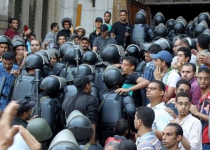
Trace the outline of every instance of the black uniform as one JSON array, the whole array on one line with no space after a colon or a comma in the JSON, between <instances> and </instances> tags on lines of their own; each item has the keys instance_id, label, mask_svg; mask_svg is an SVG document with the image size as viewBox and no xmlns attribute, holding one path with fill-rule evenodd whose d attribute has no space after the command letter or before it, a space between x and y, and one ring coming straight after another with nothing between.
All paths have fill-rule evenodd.
<instances>
[{"instance_id":1,"label":"black uniform","mask_svg":"<svg viewBox=\"0 0 210 150\"><path fill-rule=\"evenodd\" d=\"M64 105L65 115L66 113L66 118L68 117L70 113L74 110L78 110L83 114L90 120L92 124L96 124L98 120L98 114L97 116L99 104L99 100L95 98L95 97L88 94L83 91L78 91L78 93L73 96L69 97L66 101Z\"/></svg>"},{"instance_id":2,"label":"black uniform","mask_svg":"<svg viewBox=\"0 0 210 150\"><path fill-rule=\"evenodd\" d=\"M101 36L101 33L96 34L96 30L92 32L89 36L90 46L92 50L94 40L96 39L94 38Z\"/></svg>"},{"instance_id":3,"label":"black uniform","mask_svg":"<svg viewBox=\"0 0 210 150\"><path fill-rule=\"evenodd\" d=\"M68 41L70 39L71 35L71 31L68 29L64 29L60 30L57 34L56 41L57 43L59 36L61 36L61 35L66 37L66 41Z\"/></svg>"},{"instance_id":4,"label":"black uniform","mask_svg":"<svg viewBox=\"0 0 210 150\"><path fill-rule=\"evenodd\" d=\"M12 125L21 125L26 128L28 124L28 122L27 121L22 119L23 118L17 117L15 117L14 121L13 119Z\"/></svg>"}]
</instances>

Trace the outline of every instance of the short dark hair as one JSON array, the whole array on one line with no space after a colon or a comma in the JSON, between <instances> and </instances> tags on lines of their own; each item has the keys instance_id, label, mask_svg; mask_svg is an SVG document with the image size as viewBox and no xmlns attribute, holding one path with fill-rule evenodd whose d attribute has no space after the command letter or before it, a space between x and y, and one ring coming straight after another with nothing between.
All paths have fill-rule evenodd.
<instances>
[{"instance_id":1,"label":"short dark hair","mask_svg":"<svg viewBox=\"0 0 210 150\"><path fill-rule=\"evenodd\" d=\"M137 61L134 57L130 56L126 56L128 57L123 57L123 61L124 60L128 61L132 66L133 64L135 68L134 69L137 67Z\"/></svg>"},{"instance_id":2,"label":"short dark hair","mask_svg":"<svg viewBox=\"0 0 210 150\"><path fill-rule=\"evenodd\" d=\"M198 44L199 42L199 46L203 49L208 49L210 42L210 36L205 34L200 34L197 39L198 39L197 42Z\"/></svg>"},{"instance_id":3,"label":"short dark hair","mask_svg":"<svg viewBox=\"0 0 210 150\"><path fill-rule=\"evenodd\" d=\"M106 12L105 10L104 15L107 13L110 15L111 18L111 12L107 11Z\"/></svg>"},{"instance_id":4,"label":"short dark hair","mask_svg":"<svg viewBox=\"0 0 210 150\"><path fill-rule=\"evenodd\" d=\"M148 48L148 52L151 54L156 54L162 50L161 46L157 44L153 44Z\"/></svg>"},{"instance_id":5,"label":"short dark hair","mask_svg":"<svg viewBox=\"0 0 210 150\"><path fill-rule=\"evenodd\" d=\"M191 66L193 69L194 74L196 72L196 68L195 64L191 63L186 63L182 66Z\"/></svg>"},{"instance_id":6,"label":"short dark hair","mask_svg":"<svg viewBox=\"0 0 210 150\"><path fill-rule=\"evenodd\" d=\"M53 22L50 26L50 27L52 31L54 26L55 27L59 24L55 22Z\"/></svg>"},{"instance_id":7,"label":"short dark hair","mask_svg":"<svg viewBox=\"0 0 210 150\"><path fill-rule=\"evenodd\" d=\"M153 109L149 107L143 106L139 107L136 109L136 115L138 119L142 119L141 120L146 127L151 128L155 118L155 114Z\"/></svg>"},{"instance_id":8,"label":"short dark hair","mask_svg":"<svg viewBox=\"0 0 210 150\"><path fill-rule=\"evenodd\" d=\"M183 52L185 57L189 57L188 63L191 59L191 50L189 48L185 47L181 47L176 51L180 52L179 51Z\"/></svg>"},{"instance_id":9,"label":"short dark hair","mask_svg":"<svg viewBox=\"0 0 210 150\"><path fill-rule=\"evenodd\" d=\"M177 102L179 97L185 97L189 98L189 102L193 101L192 100L191 95L189 93L185 92L179 92L176 96L176 102Z\"/></svg>"},{"instance_id":10,"label":"short dark hair","mask_svg":"<svg viewBox=\"0 0 210 150\"><path fill-rule=\"evenodd\" d=\"M127 12L126 10L120 10L120 14L121 12L125 12L127 16Z\"/></svg>"},{"instance_id":11,"label":"short dark hair","mask_svg":"<svg viewBox=\"0 0 210 150\"><path fill-rule=\"evenodd\" d=\"M128 124L127 120L123 119L121 119L117 121L115 127L115 132L118 133L116 134L121 136L125 135L128 130Z\"/></svg>"},{"instance_id":12,"label":"short dark hair","mask_svg":"<svg viewBox=\"0 0 210 150\"><path fill-rule=\"evenodd\" d=\"M179 80L176 84L176 89L178 89L179 88L181 84L185 84L185 85L189 86L190 90L191 89L191 85L189 81L184 79Z\"/></svg>"},{"instance_id":13,"label":"short dark hair","mask_svg":"<svg viewBox=\"0 0 210 150\"><path fill-rule=\"evenodd\" d=\"M8 22L11 23L15 20L19 22L18 19L14 18L9 18Z\"/></svg>"},{"instance_id":14,"label":"short dark hair","mask_svg":"<svg viewBox=\"0 0 210 150\"><path fill-rule=\"evenodd\" d=\"M206 68L200 68L198 72L198 74L202 72L206 73L210 75L210 70Z\"/></svg>"},{"instance_id":15,"label":"short dark hair","mask_svg":"<svg viewBox=\"0 0 210 150\"><path fill-rule=\"evenodd\" d=\"M9 52L4 52L2 56L2 59L9 60L11 60L15 59L15 54L11 52L7 51Z\"/></svg>"},{"instance_id":16,"label":"short dark hair","mask_svg":"<svg viewBox=\"0 0 210 150\"><path fill-rule=\"evenodd\" d=\"M36 35L33 33L31 33L28 35L29 39L32 35L33 36L36 38Z\"/></svg>"},{"instance_id":17,"label":"short dark hair","mask_svg":"<svg viewBox=\"0 0 210 150\"><path fill-rule=\"evenodd\" d=\"M183 129L182 128L179 124L175 123L170 123L166 126L168 127L168 126L176 128L175 129L176 136L180 135L183 136Z\"/></svg>"},{"instance_id":18,"label":"short dark hair","mask_svg":"<svg viewBox=\"0 0 210 150\"><path fill-rule=\"evenodd\" d=\"M154 80L149 83L154 83L158 84L160 90L166 91L165 90L165 85L162 81L156 80Z\"/></svg>"},{"instance_id":19,"label":"short dark hair","mask_svg":"<svg viewBox=\"0 0 210 150\"><path fill-rule=\"evenodd\" d=\"M119 145L119 150L137 150L136 144L131 140L129 139L124 139L126 140L122 140Z\"/></svg>"}]
</instances>

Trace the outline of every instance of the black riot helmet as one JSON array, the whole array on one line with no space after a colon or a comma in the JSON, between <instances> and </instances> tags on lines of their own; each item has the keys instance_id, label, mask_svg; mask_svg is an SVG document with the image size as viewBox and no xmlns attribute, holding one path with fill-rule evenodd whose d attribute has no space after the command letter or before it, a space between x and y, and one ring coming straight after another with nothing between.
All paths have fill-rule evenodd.
<instances>
[{"instance_id":1,"label":"black riot helmet","mask_svg":"<svg viewBox=\"0 0 210 150\"><path fill-rule=\"evenodd\" d=\"M190 21L187 25L186 30L185 28L186 32L185 30L186 34L188 34L190 36L191 36L193 29L193 21Z\"/></svg>"},{"instance_id":2,"label":"black riot helmet","mask_svg":"<svg viewBox=\"0 0 210 150\"><path fill-rule=\"evenodd\" d=\"M156 26L160 24L161 23L165 24L163 23L165 23L165 19L164 15L160 12L156 12L158 13L154 16L153 21L155 25Z\"/></svg>"},{"instance_id":3,"label":"black riot helmet","mask_svg":"<svg viewBox=\"0 0 210 150\"><path fill-rule=\"evenodd\" d=\"M50 49L49 49L46 51L48 54L50 58L56 57L59 62L60 57L60 53L57 49L53 48L52 48Z\"/></svg>"},{"instance_id":4,"label":"black riot helmet","mask_svg":"<svg viewBox=\"0 0 210 150\"><path fill-rule=\"evenodd\" d=\"M48 76L43 79L40 85L40 89L41 89L45 91L49 94L49 96L53 97L57 97L56 96L60 89L61 90L63 88L66 83L66 79L62 77L54 76L56 75L50 75L52 76Z\"/></svg>"},{"instance_id":5,"label":"black riot helmet","mask_svg":"<svg viewBox=\"0 0 210 150\"><path fill-rule=\"evenodd\" d=\"M171 41L167 39L163 38L159 38L159 39L153 42L153 44L157 44L163 49L161 50L166 50L171 53L172 53L172 46L173 48Z\"/></svg>"},{"instance_id":6,"label":"black riot helmet","mask_svg":"<svg viewBox=\"0 0 210 150\"><path fill-rule=\"evenodd\" d=\"M111 88L113 86L117 84L122 85L124 81L124 79L122 73L118 68L114 67L109 67L104 71L103 76L102 78L104 83L105 83L107 87Z\"/></svg>"},{"instance_id":7,"label":"black riot helmet","mask_svg":"<svg viewBox=\"0 0 210 150\"><path fill-rule=\"evenodd\" d=\"M66 52L68 47L70 46L74 46L74 44L70 42L66 42L61 46L60 51L61 58L63 58L63 57Z\"/></svg>"},{"instance_id":8,"label":"black riot helmet","mask_svg":"<svg viewBox=\"0 0 210 150\"><path fill-rule=\"evenodd\" d=\"M88 63L86 64L94 65L98 60L98 55L95 51L89 50L91 51L87 51L83 54L82 61L83 59L83 63Z\"/></svg>"},{"instance_id":9,"label":"black riot helmet","mask_svg":"<svg viewBox=\"0 0 210 150\"><path fill-rule=\"evenodd\" d=\"M135 15L134 22L136 24L145 24L146 22L146 13L144 9L140 9Z\"/></svg>"},{"instance_id":10,"label":"black riot helmet","mask_svg":"<svg viewBox=\"0 0 210 150\"><path fill-rule=\"evenodd\" d=\"M79 75L88 75L86 76L90 75L93 75L94 73L93 69L90 65L86 64L82 64L80 65L79 66ZM77 67L73 72L74 77L78 76L77 75Z\"/></svg>"},{"instance_id":11,"label":"black riot helmet","mask_svg":"<svg viewBox=\"0 0 210 150\"><path fill-rule=\"evenodd\" d=\"M69 47L68 47L66 52L63 58L64 61L69 63L70 64L76 64L75 55L75 49L78 50L79 55L80 59L79 57L80 61L82 57L82 51L79 47L75 46L71 46Z\"/></svg>"},{"instance_id":12,"label":"black riot helmet","mask_svg":"<svg viewBox=\"0 0 210 150\"><path fill-rule=\"evenodd\" d=\"M13 41L12 46L13 44L13 50L14 50L19 46L24 46L24 41L20 39L16 39L18 40Z\"/></svg>"},{"instance_id":13,"label":"black riot helmet","mask_svg":"<svg viewBox=\"0 0 210 150\"><path fill-rule=\"evenodd\" d=\"M156 36L161 37L166 37L168 35L168 31L166 27L163 23L160 23L159 25L155 27L154 31L156 35Z\"/></svg>"},{"instance_id":14,"label":"black riot helmet","mask_svg":"<svg viewBox=\"0 0 210 150\"><path fill-rule=\"evenodd\" d=\"M205 20L207 24L208 24L210 20L210 16L209 12L203 12L199 14L198 19L198 23L203 22L201 21Z\"/></svg>"},{"instance_id":15,"label":"black riot helmet","mask_svg":"<svg viewBox=\"0 0 210 150\"><path fill-rule=\"evenodd\" d=\"M12 42L11 42L10 38L4 35L1 35L0 38L0 44L7 44L9 49L10 49L10 46L12 46Z\"/></svg>"},{"instance_id":16,"label":"black riot helmet","mask_svg":"<svg viewBox=\"0 0 210 150\"><path fill-rule=\"evenodd\" d=\"M119 63L120 59L120 52L117 45L113 44L111 44L106 47L104 49L101 54L101 57L103 61L108 62L111 64Z\"/></svg>"},{"instance_id":17,"label":"black riot helmet","mask_svg":"<svg viewBox=\"0 0 210 150\"><path fill-rule=\"evenodd\" d=\"M77 142L73 134L70 130L66 129L65 129L61 131L53 138L53 140L51 142L48 150L81 150L81 149L77 143Z\"/></svg>"},{"instance_id":18,"label":"black riot helmet","mask_svg":"<svg viewBox=\"0 0 210 150\"><path fill-rule=\"evenodd\" d=\"M185 28L187 24L186 20L181 16L179 16L176 20L174 24L174 28L173 26L175 33L181 34L184 34L185 32Z\"/></svg>"},{"instance_id":19,"label":"black riot helmet","mask_svg":"<svg viewBox=\"0 0 210 150\"><path fill-rule=\"evenodd\" d=\"M128 56L132 56L136 58L138 58L140 52L140 48L136 45L134 44L132 44L128 46L126 50L126 51L128 55Z\"/></svg>"},{"instance_id":20,"label":"black riot helmet","mask_svg":"<svg viewBox=\"0 0 210 150\"><path fill-rule=\"evenodd\" d=\"M64 22L69 22L70 23L70 27L71 29L72 21L70 18L66 17L62 19L61 24L62 22L62 27L64 27Z\"/></svg>"},{"instance_id":21,"label":"black riot helmet","mask_svg":"<svg viewBox=\"0 0 210 150\"><path fill-rule=\"evenodd\" d=\"M50 58L46 50L40 50L34 53L37 54L41 56L43 58L44 62L45 65L49 65Z\"/></svg>"},{"instance_id":22,"label":"black riot helmet","mask_svg":"<svg viewBox=\"0 0 210 150\"><path fill-rule=\"evenodd\" d=\"M194 32L194 36L197 37L201 34L202 34L204 30L208 28L208 26L205 20L203 20L195 27Z\"/></svg>"},{"instance_id":23,"label":"black riot helmet","mask_svg":"<svg viewBox=\"0 0 210 150\"><path fill-rule=\"evenodd\" d=\"M92 136L94 131L93 130L91 125L91 121L79 111L77 110L73 110L75 111L71 112L66 121L66 127L73 133L75 138L78 143L83 142L81 143L86 143L90 140Z\"/></svg>"},{"instance_id":24,"label":"black riot helmet","mask_svg":"<svg viewBox=\"0 0 210 150\"><path fill-rule=\"evenodd\" d=\"M210 29L205 29L203 32L203 34L205 34L210 35Z\"/></svg>"},{"instance_id":25,"label":"black riot helmet","mask_svg":"<svg viewBox=\"0 0 210 150\"><path fill-rule=\"evenodd\" d=\"M168 30L169 31L173 30L173 28L175 20L174 19L170 19L166 22L166 26Z\"/></svg>"},{"instance_id":26,"label":"black riot helmet","mask_svg":"<svg viewBox=\"0 0 210 150\"><path fill-rule=\"evenodd\" d=\"M193 28L195 28L198 24L198 17L195 17L193 21Z\"/></svg>"},{"instance_id":27,"label":"black riot helmet","mask_svg":"<svg viewBox=\"0 0 210 150\"><path fill-rule=\"evenodd\" d=\"M29 69L40 69L41 70L43 68L44 64L44 60L41 55L35 54L30 54L26 59L25 65L26 71Z\"/></svg>"}]
</instances>

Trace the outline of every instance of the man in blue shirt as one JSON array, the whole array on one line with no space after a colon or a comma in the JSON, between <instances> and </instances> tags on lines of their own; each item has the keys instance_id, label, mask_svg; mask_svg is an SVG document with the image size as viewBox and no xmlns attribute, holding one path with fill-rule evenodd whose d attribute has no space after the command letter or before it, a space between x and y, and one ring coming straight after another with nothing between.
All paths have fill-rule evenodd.
<instances>
[{"instance_id":1,"label":"man in blue shirt","mask_svg":"<svg viewBox=\"0 0 210 150\"><path fill-rule=\"evenodd\" d=\"M9 93L12 85L14 81L16 76L18 76L19 72L19 68L16 64L15 66L14 63L15 55L11 52L5 52L4 54L3 52L2 59L2 63L0 63L0 84L1 86L3 77L6 77L6 80L2 93L6 96L8 96ZM1 96L0 101L0 109L3 110L4 110L4 109L10 101L7 97L6 98Z\"/></svg>"}]
</instances>

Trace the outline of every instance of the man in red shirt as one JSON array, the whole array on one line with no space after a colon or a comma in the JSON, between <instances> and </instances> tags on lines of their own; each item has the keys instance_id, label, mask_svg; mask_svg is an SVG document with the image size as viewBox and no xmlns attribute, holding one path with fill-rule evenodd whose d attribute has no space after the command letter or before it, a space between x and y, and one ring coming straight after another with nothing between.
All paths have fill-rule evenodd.
<instances>
[{"instance_id":1,"label":"man in red shirt","mask_svg":"<svg viewBox=\"0 0 210 150\"><path fill-rule=\"evenodd\" d=\"M18 32L18 26L19 24L17 19L13 18L12 17L9 21L10 25L9 23L10 27L9 29L5 31L5 35L7 36L12 40L15 35L19 35L20 37L20 34ZM29 28L27 31L26 30L24 34L27 35L31 33L31 31Z\"/></svg>"},{"instance_id":2,"label":"man in red shirt","mask_svg":"<svg viewBox=\"0 0 210 150\"><path fill-rule=\"evenodd\" d=\"M202 95L200 99L199 100L199 110L195 105L191 105L190 112L195 116L201 120L202 126L202 149L205 150L209 150L210 148L210 140L208 136L208 129L209 123L208 125L209 120L210 106L210 70L205 68L203 68L198 71L198 75L197 79L200 87L201 89Z\"/></svg>"}]
</instances>

